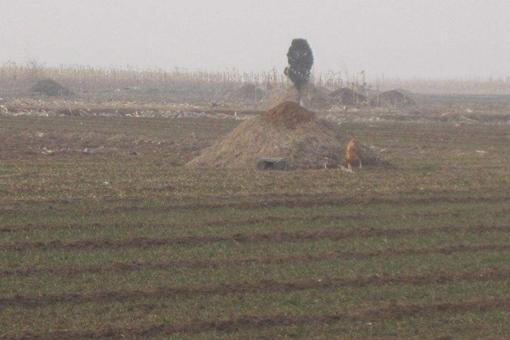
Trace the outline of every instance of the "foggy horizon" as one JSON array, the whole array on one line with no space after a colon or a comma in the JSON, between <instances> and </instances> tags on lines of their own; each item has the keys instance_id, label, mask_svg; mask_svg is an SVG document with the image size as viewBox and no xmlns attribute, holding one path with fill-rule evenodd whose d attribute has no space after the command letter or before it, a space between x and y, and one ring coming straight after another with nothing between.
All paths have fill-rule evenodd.
<instances>
[{"instance_id":1,"label":"foggy horizon","mask_svg":"<svg viewBox=\"0 0 510 340\"><path fill-rule=\"evenodd\" d=\"M0 26L0 63L14 62L20 64L33 60L48 66L69 65L82 65L96 67L134 67L142 69L176 69L219 71L235 69L248 72L268 71L274 68L282 72L287 62L286 54L292 38L306 38L310 44L315 58L314 71L318 73L332 71L353 74L365 70L368 77L445 79L458 78L498 78L510 76L510 42L503 34L510 31L510 2L499 0L490 1L462 0L433 1L401 0L383 1L370 0L360 1L348 0L340 2L328 0L319 2L282 0L277 2L245 0L239 1L217 1L213 3L191 0L185 3L155 0L140 2L130 0L86 1L41 0L0 3L0 11L5 14Z\"/></svg>"}]
</instances>

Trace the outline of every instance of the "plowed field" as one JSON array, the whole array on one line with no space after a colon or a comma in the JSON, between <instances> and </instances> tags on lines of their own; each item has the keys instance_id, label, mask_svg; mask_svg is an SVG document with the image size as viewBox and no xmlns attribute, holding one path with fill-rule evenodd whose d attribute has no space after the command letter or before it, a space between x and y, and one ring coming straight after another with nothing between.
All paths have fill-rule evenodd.
<instances>
[{"instance_id":1,"label":"plowed field","mask_svg":"<svg viewBox=\"0 0 510 340\"><path fill-rule=\"evenodd\" d=\"M393 164L391 168L365 168L352 174L335 169L282 172L265 172L250 170L190 169L182 166L206 146L238 125L237 120L201 118L0 117L0 339L146 338L333 338L400 337L404 338L465 337L505 337L510 332L510 125L398 122L351 122L340 126Z\"/></svg>"}]
</instances>

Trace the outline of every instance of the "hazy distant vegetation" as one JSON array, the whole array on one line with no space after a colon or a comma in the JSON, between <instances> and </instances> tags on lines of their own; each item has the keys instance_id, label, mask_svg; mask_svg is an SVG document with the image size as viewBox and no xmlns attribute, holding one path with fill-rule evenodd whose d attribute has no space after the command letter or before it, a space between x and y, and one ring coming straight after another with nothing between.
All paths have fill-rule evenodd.
<instances>
[{"instance_id":1,"label":"hazy distant vegetation","mask_svg":"<svg viewBox=\"0 0 510 340\"><path fill-rule=\"evenodd\" d=\"M86 66L71 66L47 67L36 62L30 62L26 64L7 63L0 66L0 97L26 96L36 80L47 78L54 79L83 97L106 98L113 95L117 98L122 97L122 93L129 92L127 98L136 98L137 93L164 98L173 95L177 96L181 94L202 96L206 94L209 99L221 98L224 94L246 83L253 83L265 88L270 88L287 86L289 81L281 71L276 69L265 72L244 72L235 69L215 72L174 68L173 70L153 69L139 69L134 67L116 68L105 68ZM399 79L368 76L368 88L374 90L385 90L399 88L418 93L431 94L464 94L485 95L510 94L510 77L489 79L453 79L445 80L423 79ZM314 85L333 89L345 86L362 85L364 80L361 73L351 73L345 72L315 72L310 80Z\"/></svg>"}]
</instances>

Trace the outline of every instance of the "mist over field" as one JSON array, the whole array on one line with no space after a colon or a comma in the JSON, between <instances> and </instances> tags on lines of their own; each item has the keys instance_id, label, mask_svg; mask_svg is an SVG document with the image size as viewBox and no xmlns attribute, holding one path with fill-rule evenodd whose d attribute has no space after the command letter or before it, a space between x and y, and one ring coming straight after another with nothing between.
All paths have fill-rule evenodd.
<instances>
[{"instance_id":1,"label":"mist over field","mask_svg":"<svg viewBox=\"0 0 510 340\"><path fill-rule=\"evenodd\" d=\"M235 68L244 71L266 71L275 68L281 71L286 63L285 53L292 38L301 37L309 40L316 59L314 70L321 72L331 70L351 73L365 70L368 77L471 78L510 77L510 45L507 35L510 30L510 2L503 0L484 1L478 0L449 0L443 1L393 0L335 1L287 0L273 1L263 0L175 1L151 0L147 1L121 0L102 1L54 0L0 1L0 26L0 63L13 62L20 63L35 60L48 66L64 65L84 65L108 67L124 67L128 65L144 68L203 70L215 71Z\"/></svg>"}]
</instances>

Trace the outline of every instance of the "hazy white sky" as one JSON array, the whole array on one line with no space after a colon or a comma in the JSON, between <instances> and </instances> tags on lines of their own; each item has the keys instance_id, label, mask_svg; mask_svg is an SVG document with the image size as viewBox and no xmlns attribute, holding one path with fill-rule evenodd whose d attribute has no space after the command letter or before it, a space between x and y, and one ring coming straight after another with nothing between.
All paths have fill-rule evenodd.
<instances>
[{"instance_id":1,"label":"hazy white sky","mask_svg":"<svg viewBox=\"0 0 510 340\"><path fill-rule=\"evenodd\" d=\"M300 37L307 38L315 54L315 69L356 72L365 69L369 76L430 77L438 78L467 77L510 76L510 0L160 0L0 0L0 63L11 61L23 63L33 59L48 65L77 64L100 66L126 66L199 69L222 70L233 67L248 71L268 70L276 66L280 71L286 63L286 52L293 38Z\"/></svg>"}]
</instances>

